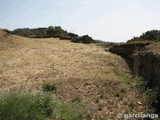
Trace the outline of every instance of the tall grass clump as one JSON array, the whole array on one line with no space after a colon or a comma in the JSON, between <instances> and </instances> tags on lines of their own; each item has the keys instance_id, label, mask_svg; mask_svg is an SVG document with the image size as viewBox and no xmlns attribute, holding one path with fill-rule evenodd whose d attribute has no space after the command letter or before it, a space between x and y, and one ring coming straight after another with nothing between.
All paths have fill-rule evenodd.
<instances>
[{"instance_id":1,"label":"tall grass clump","mask_svg":"<svg viewBox=\"0 0 160 120\"><path fill-rule=\"evenodd\" d=\"M72 103L69 104L65 103L58 103L56 106L56 108L54 112L54 116L56 120L80 120L84 117L85 111L85 104L83 102L79 101Z\"/></svg>"},{"instance_id":2,"label":"tall grass clump","mask_svg":"<svg viewBox=\"0 0 160 120\"><path fill-rule=\"evenodd\" d=\"M53 82L49 83L48 81L48 83L44 83L42 86L42 90L46 92L52 91L56 91L57 87L57 83Z\"/></svg>"},{"instance_id":3,"label":"tall grass clump","mask_svg":"<svg viewBox=\"0 0 160 120\"><path fill-rule=\"evenodd\" d=\"M84 102L83 104L81 101L77 101L73 103L67 103L56 100L56 98L51 97L51 94L44 92L46 93L33 93L25 91L9 91L5 92L1 92L0 95L0 120L48 120L52 119L57 120L76 120L81 119L84 114L85 110Z\"/></svg>"},{"instance_id":4,"label":"tall grass clump","mask_svg":"<svg viewBox=\"0 0 160 120\"><path fill-rule=\"evenodd\" d=\"M52 114L53 110L52 106L53 106L50 95L42 93L34 93L34 94L29 92L23 91L6 91L8 92L4 92L0 93L0 120L47 120Z\"/></svg>"}]
</instances>

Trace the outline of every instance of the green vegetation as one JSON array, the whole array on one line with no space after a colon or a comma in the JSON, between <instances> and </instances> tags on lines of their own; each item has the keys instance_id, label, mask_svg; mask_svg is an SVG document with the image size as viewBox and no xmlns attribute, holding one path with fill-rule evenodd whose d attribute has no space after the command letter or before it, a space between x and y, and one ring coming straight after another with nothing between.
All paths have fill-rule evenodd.
<instances>
[{"instance_id":1,"label":"green vegetation","mask_svg":"<svg viewBox=\"0 0 160 120\"><path fill-rule=\"evenodd\" d=\"M84 103L83 103L80 101L76 101L76 102L69 104L64 103L60 103L56 105L55 115L55 119L58 120L77 120L82 119L82 118L84 115L85 111L85 107Z\"/></svg>"},{"instance_id":2,"label":"green vegetation","mask_svg":"<svg viewBox=\"0 0 160 120\"><path fill-rule=\"evenodd\" d=\"M52 106L51 97L47 94L42 93L34 94L27 92L18 91L15 91L11 92L5 92L0 94L0 120L44 120L48 118L49 117L51 117L53 110Z\"/></svg>"},{"instance_id":3,"label":"green vegetation","mask_svg":"<svg viewBox=\"0 0 160 120\"><path fill-rule=\"evenodd\" d=\"M151 41L160 42L160 30L150 30L152 31L148 31L144 33L138 37L134 37L130 40L128 42L142 41L146 41L147 40Z\"/></svg>"},{"instance_id":4,"label":"green vegetation","mask_svg":"<svg viewBox=\"0 0 160 120\"><path fill-rule=\"evenodd\" d=\"M44 91L56 91L57 87L57 83L53 82L49 83L46 83L42 85L43 92Z\"/></svg>"},{"instance_id":5,"label":"green vegetation","mask_svg":"<svg viewBox=\"0 0 160 120\"><path fill-rule=\"evenodd\" d=\"M70 120L75 120L80 119L85 112L85 106L81 101L77 101L69 104L57 101L51 97L51 94L43 93L32 93L24 91L8 91L6 92L2 92L0 95L0 120L48 120L53 118L56 120L63 120L61 119Z\"/></svg>"},{"instance_id":6,"label":"green vegetation","mask_svg":"<svg viewBox=\"0 0 160 120\"><path fill-rule=\"evenodd\" d=\"M158 94L157 90L153 89L146 89L144 93L144 98L146 103L150 105L155 106L158 102Z\"/></svg>"},{"instance_id":7,"label":"green vegetation","mask_svg":"<svg viewBox=\"0 0 160 120\"><path fill-rule=\"evenodd\" d=\"M130 85L131 86L127 81L122 81L124 82L120 83L121 88L117 90L117 92L115 94L116 97L119 97L119 99L123 99L125 95L129 89Z\"/></svg>"},{"instance_id":8,"label":"green vegetation","mask_svg":"<svg viewBox=\"0 0 160 120\"><path fill-rule=\"evenodd\" d=\"M143 93L143 99L146 104L150 106L152 106L156 109L157 108L158 100L158 90L149 88L147 85L147 81L143 80L141 77L135 76L134 76L132 81L135 81L136 84L135 84L138 90L142 93ZM154 111L156 110L152 110L150 111Z\"/></svg>"},{"instance_id":9,"label":"green vegetation","mask_svg":"<svg viewBox=\"0 0 160 120\"><path fill-rule=\"evenodd\" d=\"M124 92L118 91L115 95L115 96L121 98L119 99L123 99L124 95Z\"/></svg>"},{"instance_id":10,"label":"green vegetation","mask_svg":"<svg viewBox=\"0 0 160 120\"><path fill-rule=\"evenodd\" d=\"M29 29L31 28L19 28L12 31L10 32L13 34L27 37L40 38L56 37L60 37L62 35L73 37L74 36L79 36L73 33L69 33L61 28L60 26L54 26L56 27L50 26L48 28L44 27L36 28Z\"/></svg>"},{"instance_id":11,"label":"green vegetation","mask_svg":"<svg viewBox=\"0 0 160 120\"><path fill-rule=\"evenodd\" d=\"M122 73L124 72L119 72L119 74L124 80L121 85L121 89L115 93L115 96L119 97L121 99L123 98L126 92L127 90L128 92L129 87L138 89L139 92L142 93L142 98L144 102L147 106L151 106L154 108L150 109L150 112L155 112L157 108L158 104L158 94L159 96L158 90L149 88L148 85L147 81L145 81L142 77L138 76L133 76L130 78L129 78L124 74ZM132 102L131 100L129 105L132 110L134 106L133 101Z\"/></svg>"}]
</instances>

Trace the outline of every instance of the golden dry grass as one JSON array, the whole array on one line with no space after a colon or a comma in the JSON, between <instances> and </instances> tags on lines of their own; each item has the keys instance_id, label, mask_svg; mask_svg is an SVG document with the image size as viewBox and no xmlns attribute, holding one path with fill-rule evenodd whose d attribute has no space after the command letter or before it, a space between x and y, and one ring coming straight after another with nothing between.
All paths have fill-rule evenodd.
<instances>
[{"instance_id":1,"label":"golden dry grass","mask_svg":"<svg viewBox=\"0 0 160 120\"><path fill-rule=\"evenodd\" d=\"M69 41L64 41L53 38L45 39L32 39L15 36L10 35L6 40L11 41L14 46L10 47L4 47L4 49L0 51L0 79L1 83L0 88L24 87L28 89L39 89L39 88L43 82L55 80L68 80L69 78L92 79L98 79L96 78L105 79L119 80L121 79L119 75L116 75L116 72L112 72L115 70L121 69L127 66L123 60L119 57L110 53L105 51L102 46L97 46L93 44L89 45L73 43ZM119 63L116 61L122 61Z\"/></svg>"}]
</instances>

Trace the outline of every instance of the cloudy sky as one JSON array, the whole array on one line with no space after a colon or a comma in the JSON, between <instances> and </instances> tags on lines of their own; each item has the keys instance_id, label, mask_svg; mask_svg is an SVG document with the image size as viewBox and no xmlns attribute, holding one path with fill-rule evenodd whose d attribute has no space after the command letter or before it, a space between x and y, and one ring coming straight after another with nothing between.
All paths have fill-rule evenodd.
<instances>
[{"instance_id":1,"label":"cloudy sky","mask_svg":"<svg viewBox=\"0 0 160 120\"><path fill-rule=\"evenodd\" d=\"M18 28L31 27L29 28L38 27L47 27L51 25L54 26L62 26L62 28L71 32L78 33L79 35L88 34L94 38L94 39L98 39L106 41L119 42L124 42L133 37L133 36L137 36L146 31L154 29L160 29L160 0L0 0L0 28L7 28L11 30Z\"/></svg>"}]
</instances>

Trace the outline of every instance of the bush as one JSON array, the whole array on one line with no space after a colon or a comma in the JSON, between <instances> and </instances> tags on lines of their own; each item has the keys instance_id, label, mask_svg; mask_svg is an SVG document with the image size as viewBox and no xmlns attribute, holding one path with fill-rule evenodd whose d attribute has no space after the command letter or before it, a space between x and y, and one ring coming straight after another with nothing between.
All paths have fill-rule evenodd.
<instances>
[{"instance_id":1,"label":"bush","mask_svg":"<svg viewBox=\"0 0 160 120\"><path fill-rule=\"evenodd\" d=\"M72 37L78 37L78 35L73 33L68 33L67 36Z\"/></svg>"},{"instance_id":2,"label":"bush","mask_svg":"<svg viewBox=\"0 0 160 120\"><path fill-rule=\"evenodd\" d=\"M50 117L53 111L52 105L51 98L48 94L40 93L33 94L28 92L16 91L12 91L14 92L4 92L0 94L0 120L45 120L49 117Z\"/></svg>"},{"instance_id":3,"label":"bush","mask_svg":"<svg viewBox=\"0 0 160 120\"><path fill-rule=\"evenodd\" d=\"M141 78L142 77L134 76L135 77L131 80L135 81L136 86L139 91L143 93L143 96L142 97L145 103L150 106L154 107L154 109L149 109L152 111L156 111L154 110L159 109L158 107L157 109L158 103L158 94L159 94L157 89L152 89L148 87L148 82Z\"/></svg>"},{"instance_id":4,"label":"bush","mask_svg":"<svg viewBox=\"0 0 160 120\"><path fill-rule=\"evenodd\" d=\"M62 103L60 103L56 105L56 109L54 113L55 117L56 120L78 120L82 119L82 116L85 112L85 106L82 102L78 101L79 102L75 102L70 104Z\"/></svg>"},{"instance_id":5,"label":"bush","mask_svg":"<svg viewBox=\"0 0 160 120\"><path fill-rule=\"evenodd\" d=\"M138 37L134 37L130 40L126 42L130 43L128 42L142 41L147 41L145 40L149 41L147 40L151 41L160 42L160 30L151 30L149 31L148 31L144 33Z\"/></svg>"},{"instance_id":6,"label":"bush","mask_svg":"<svg viewBox=\"0 0 160 120\"><path fill-rule=\"evenodd\" d=\"M33 29L29 28L19 28L12 31L11 32L12 34L28 37L39 38L43 38L54 37L54 35L62 35L67 33L68 32L64 30L59 26L54 26L56 27L50 26L48 28L44 27L40 28L31 28Z\"/></svg>"},{"instance_id":7,"label":"bush","mask_svg":"<svg viewBox=\"0 0 160 120\"><path fill-rule=\"evenodd\" d=\"M144 99L146 103L155 107L155 106L158 102L158 90L150 89L146 89L144 93Z\"/></svg>"},{"instance_id":8,"label":"bush","mask_svg":"<svg viewBox=\"0 0 160 120\"><path fill-rule=\"evenodd\" d=\"M85 113L85 106L81 101L77 101L69 104L70 103L57 102L59 101L54 100L54 102L52 102L53 100L50 95L51 94L41 93L36 93L34 94L29 92L23 91L7 91L9 92L4 92L0 94L0 120L48 120L52 118L52 119L59 120L77 120L82 118L83 113Z\"/></svg>"},{"instance_id":9,"label":"bush","mask_svg":"<svg viewBox=\"0 0 160 120\"><path fill-rule=\"evenodd\" d=\"M42 85L43 92L44 91L56 91L57 87L57 83L53 82L51 83L46 83Z\"/></svg>"}]
</instances>

